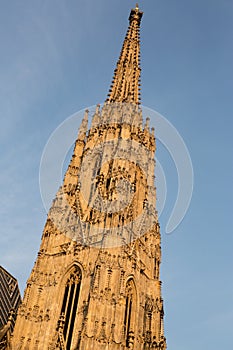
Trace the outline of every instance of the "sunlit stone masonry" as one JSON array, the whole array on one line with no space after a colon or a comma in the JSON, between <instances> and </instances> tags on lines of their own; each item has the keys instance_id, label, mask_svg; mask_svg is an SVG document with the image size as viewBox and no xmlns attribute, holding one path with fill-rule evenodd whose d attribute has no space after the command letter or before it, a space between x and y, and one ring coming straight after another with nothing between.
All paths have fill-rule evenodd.
<instances>
[{"instance_id":1,"label":"sunlit stone masonry","mask_svg":"<svg viewBox=\"0 0 233 350\"><path fill-rule=\"evenodd\" d=\"M148 117L144 122L140 105L140 41L139 32L142 13L137 6L130 12L129 25L116 68L109 94L103 106L97 105L94 115L90 116L88 111L85 112L74 148L73 155L65 175L63 183L58 191L48 214L37 259L27 283L22 304L19 309L12 341L12 349L33 350L77 349L84 350L156 349L166 350L166 342L163 329L163 301L161 296L160 265L161 260L160 231L156 209L156 189L154 184L155 152L156 148L154 130L150 128Z\"/></svg>"}]
</instances>

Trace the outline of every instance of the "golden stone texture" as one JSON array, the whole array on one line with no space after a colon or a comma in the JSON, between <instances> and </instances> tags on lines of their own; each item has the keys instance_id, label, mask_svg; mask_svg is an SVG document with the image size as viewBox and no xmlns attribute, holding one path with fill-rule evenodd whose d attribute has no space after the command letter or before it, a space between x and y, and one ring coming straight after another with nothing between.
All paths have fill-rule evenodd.
<instances>
[{"instance_id":1,"label":"golden stone texture","mask_svg":"<svg viewBox=\"0 0 233 350\"><path fill-rule=\"evenodd\" d=\"M163 305L159 272L161 259L160 232L155 205L156 199L156 190L154 186L154 168L155 138L149 127L149 120L143 125L142 112L139 106L139 27L142 14L137 7L131 11L129 27L118 63L109 97L102 108L97 107L88 131L88 111L86 111L76 141L72 158L64 178L63 184L59 190L48 214L37 259L28 281L22 304L19 310L12 340L12 348L26 350L78 349L83 350L153 349L166 350L166 342L163 332Z\"/></svg>"}]
</instances>

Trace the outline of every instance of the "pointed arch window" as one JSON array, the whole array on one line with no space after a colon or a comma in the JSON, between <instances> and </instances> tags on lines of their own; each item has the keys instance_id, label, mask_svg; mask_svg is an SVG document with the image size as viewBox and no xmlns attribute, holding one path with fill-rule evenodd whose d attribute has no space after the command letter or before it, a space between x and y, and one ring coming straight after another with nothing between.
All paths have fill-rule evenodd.
<instances>
[{"instance_id":1,"label":"pointed arch window","mask_svg":"<svg viewBox=\"0 0 233 350\"><path fill-rule=\"evenodd\" d=\"M81 271L78 267L74 267L71 272L69 277L66 283L61 312L60 320L63 320L60 323L60 330L59 335L60 341L63 345L62 349L67 349L67 350L71 348L73 331L76 317L77 313L79 297L80 293L81 282L82 278Z\"/></svg>"},{"instance_id":2,"label":"pointed arch window","mask_svg":"<svg viewBox=\"0 0 233 350\"><path fill-rule=\"evenodd\" d=\"M126 348L130 348L133 343L134 339L134 324L135 320L134 319L136 304L136 292L134 283L132 279L131 279L127 282L126 287L126 294L125 305L124 324L124 328L125 340Z\"/></svg>"}]
</instances>

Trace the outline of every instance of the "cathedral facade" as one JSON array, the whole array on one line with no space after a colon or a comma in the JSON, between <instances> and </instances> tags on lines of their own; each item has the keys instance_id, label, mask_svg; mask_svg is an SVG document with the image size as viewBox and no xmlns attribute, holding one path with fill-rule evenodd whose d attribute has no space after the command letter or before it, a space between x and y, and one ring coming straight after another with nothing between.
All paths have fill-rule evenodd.
<instances>
[{"instance_id":1,"label":"cathedral facade","mask_svg":"<svg viewBox=\"0 0 233 350\"><path fill-rule=\"evenodd\" d=\"M48 214L37 259L27 283L23 300L18 312L11 344L13 350L70 350L92 350L149 349L166 350L166 343L163 327L163 301L161 295L160 266L161 259L160 232L156 209L156 191L154 183L155 152L156 148L154 130L150 128L148 118L144 123L140 103L140 25L142 14L137 5L130 13L129 24L108 96L103 106L97 106L88 129L89 112L86 111L78 133L71 161L65 174L63 183L58 191Z\"/></svg>"}]
</instances>

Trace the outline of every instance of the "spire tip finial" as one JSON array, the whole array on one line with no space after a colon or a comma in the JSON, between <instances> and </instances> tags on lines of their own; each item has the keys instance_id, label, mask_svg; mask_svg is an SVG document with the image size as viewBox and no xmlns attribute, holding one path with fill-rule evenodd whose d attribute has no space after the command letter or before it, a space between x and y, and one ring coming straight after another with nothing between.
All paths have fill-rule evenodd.
<instances>
[{"instance_id":1,"label":"spire tip finial","mask_svg":"<svg viewBox=\"0 0 233 350\"><path fill-rule=\"evenodd\" d=\"M139 6L137 2L136 5L136 9L139 9Z\"/></svg>"}]
</instances>

